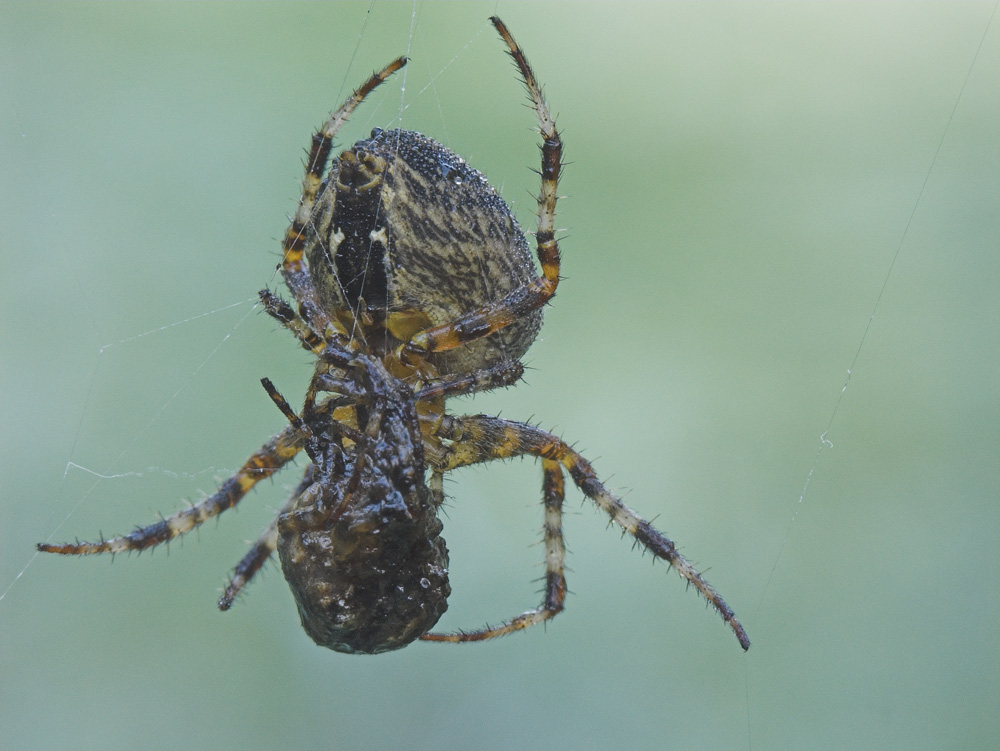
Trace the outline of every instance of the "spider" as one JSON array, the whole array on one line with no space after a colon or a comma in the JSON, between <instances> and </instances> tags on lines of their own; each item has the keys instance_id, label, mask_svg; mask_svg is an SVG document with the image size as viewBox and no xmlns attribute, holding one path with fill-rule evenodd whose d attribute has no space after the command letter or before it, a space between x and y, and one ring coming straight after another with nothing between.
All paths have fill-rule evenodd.
<instances>
[{"instance_id":1,"label":"spider","mask_svg":"<svg viewBox=\"0 0 1000 751\"><path fill-rule=\"evenodd\" d=\"M548 621L563 609L566 592L562 522L564 474L615 523L658 558L666 561L707 599L747 650L750 641L731 609L668 539L630 509L600 482L590 463L558 437L529 424L485 415L449 415L446 399L512 385L524 374L520 360L540 330L543 306L554 296L559 282L560 256L553 226L563 145L532 68L502 20L491 19L526 85L543 140L535 244L541 273L537 274L525 236L510 211L483 176L450 150L417 132L378 129L339 155L324 178L336 133L365 96L408 62L402 56L374 74L333 113L312 139L298 209L284 237L280 272L296 306L267 289L260 291L261 306L317 358L301 411L296 412L266 377L261 384L289 422L211 496L174 515L120 537L68 544L38 544L41 552L84 554L140 551L170 541L236 505L260 481L275 474L302 451L309 457L303 478L269 526L235 568L218 604L225 611L276 550L298 608L303 628L317 644L342 652L374 654L400 648L414 641L467 642L490 639ZM539 458L543 473L545 585L541 606L494 626L454 634L431 631L448 605L448 557L437 513L444 500L443 476L452 469L522 455Z\"/></svg>"}]
</instances>

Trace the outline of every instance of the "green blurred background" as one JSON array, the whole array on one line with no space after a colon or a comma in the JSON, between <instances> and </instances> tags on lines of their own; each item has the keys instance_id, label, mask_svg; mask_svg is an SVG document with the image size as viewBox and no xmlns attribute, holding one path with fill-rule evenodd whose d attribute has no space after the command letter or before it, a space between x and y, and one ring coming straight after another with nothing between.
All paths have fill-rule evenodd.
<instances>
[{"instance_id":1,"label":"green blurred background","mask_svg":"<svg viewBox=\"0 0 1000 751\"><path fill-rule=\"evenodd\" d=\"M993 3L585 4L51 4L6 1L0 7L0 247L2 251L2 523L0 535L0 743L6 751L36 748L675 749L996 748L1000 737L1000 483L998 213L1000 194L1000 29L995 19L974 62ZM33 556L34 542L125 532L202 496L284 422L257 383L266 374L292 399L309 376L309 358L251 302L272 275L312 128L374 68L405 52L413 63L364 105L342 135L347 144L402 113L402 125L433 135L485 172L530 228L538 156L522 89L486 17L496 11L508 22L542 80L566 140L564 283L530 354L527 384L454 407L534 419L576 443L628 502L680 543L740 614L755 644L746 657L715 615L667 569L634 550L574 491L566 521L572 594L566 612L548 627L480 646L420 645L371 659L319 650L303 633L281 575L273 566L229 614L214 609L227 573L297 480L290 470L198 535L141 558L71 560ZM528 461L466 470L453 478L446 521L455 595L441 626L473 628L535 606L541 571L539 469Z\"/></svg>"}]
</instances>

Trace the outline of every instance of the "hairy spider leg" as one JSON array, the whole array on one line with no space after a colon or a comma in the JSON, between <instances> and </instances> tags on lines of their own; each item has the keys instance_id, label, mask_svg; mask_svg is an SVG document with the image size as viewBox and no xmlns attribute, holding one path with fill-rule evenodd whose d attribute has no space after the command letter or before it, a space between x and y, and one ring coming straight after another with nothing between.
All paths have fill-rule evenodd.
<instances>
[{"instance_id":1,"label":"hairy spider leg","mask_svg":"<svg viewBox=\"0 0 1000 751\"><path fill-rule=\"evenodd\" d=\"M430 491L433 502L436 508L440 508L443 505L445 497L443 485L444 475L442 471L432 468L430 480L428 482L428 487ZM425 442L425 457L429 451L428 450Z\"/></svg>"},{"instance_id":2,"label":"hairy spider leg","mask_svg":"<svg viewBox=\"0 0 1000 751\"><path fill-rule=\"evenodd\" d=\"M525 372L523 364L515 360L503 360L487 368L433 380L414 393L418 401L472 394L515 385Z\"/></svg>"},{"instance_id":3,"label":"hairy spider leg","mask_svg":"<svg viewBox=\"0 0 1000 751\"><path fill-rule=\"evenodd\" d=\"M38 543L38 551L70 555L79 555L141 551L169 541L188 532L239 503L258 482L273 475L292 459L303 447L303 439L297 430L290 426L274 436L249 458L241 468L223 483L215 494L189 507L146 527L138 528L130 534L96 542L81 542L61 544Z\"/></svg>"},{"instance_id":4,"label":"hairy spider leg","mask_svg":"<svg viewBox=\"0 0 1000 751\"><path fill-rule=\"evenodd\" d=\"M464 631L456 633L428 633L421 636L422 640L440 642L458 642L481 641L509 634L549 620L563 610L567 588L564 572L565 548L562 530L562 509L565 497L563 472L560 464L553 459L543 458L543 493L545 513L544 530L545 563L546 567L545 586L542 602L538 608L521 614L499 625L474 631Z\"/></svg>"},{"instance_id":5,"label":"hairy spider leg","mask_svg":"<svg viewBox=\"0 0 1000 751\"><path fill-rule=\"evenodd\" d=\"M293 271L301 268L304 248L308 234L307 229L330 155L333 138L356 107L379 85L408 62L407 58L399 57L374 74L363 84L334 112L312 138L312 144L307 160L299 206L283 241L282 270Z\"/></svg>"},{"instance_id":6,"label":"hairy spider leg","mask_svg":"<svg viewBox=\"0 0 1000 751\"><path fill-rule=\"evenodd\" d=\"M482 306L449 323L427 329L414 335L409 342L400 347L399 356L404 362L415 363L429 353L449 350L502 329L524 314L541 307L555 294L559 281L560 261L558 245L555 237L554 220L561 163L562 143L537 80L524 54L502 21L495 16L490 19L507 45L509 53L516 63L537 115L543 141L541 147L541 187L537 199L538 208L536 237L537 253L542 273L528 285L515 289L499 300Z\"/></svg>"},{"instance_id":7,"label":"hairy spider leg","mask_svg":"<svg viewBox=\"0 0 1000 751\"><path fill-rule=\"evenodd\" d=\"M406 64L406 58L401 56L373 75L340 106L314 135L306 166L299 207L283 241L282 274L304 313L305 321L277 296L262 293L262 301L267 312L292 331L307 350L318 351L324 347L324 338L342 333L331 321L318 302L302 260L302 250L307 227L336 133L353 111L373 89ZM288 426L252 455L238 472L224 482L216 493L191 507L126 535L100 541L59 544L39 543L38 551L70 555L140 551L169 541L193 529L237 504L257 482L272 475L292 459L303 447L303 435L293 426ZM267 559L274 547L267 548L273 534L272 523L236 569L230 590L238 578L245 577L235 588L234 596Z\"/></svg>"},{"instance_id":8,"label":"hairy spider leg","mask_svg":"<svg viewBox=\"0 0 1000 751\"><path fill-rule=\"evenodd\" d=\"M248 552L234 568L229 582L218 603L219 610L229 610L238 596L275 552L278 544L278 520L285 511L292 508L299 499L316 481L317 469L310 445L314 445L316 440L311 430L291 408L269 380L264 378L262 384L270 397L290 422L289 428L298 433L306 450L313 462L308 465L300 482ZM337 411L334 406L338 400L330 398L319 405L323 412L335 416ZM334 416L334 421L345 431L352 432L351 428L336 421ZM308 350L307 338L299 339ZM298 329L288 327L294 331Z\"/></svg>"},{"instance_id":9,"label":"hairy spider leg","mask_svg":"<svg viewBox=\"0 0 1000 751\"><path fill-rule=\"evenodd\" d=\"M259 297L266 312L280 323L295 336L306 350L318 355L325 349L326 343L322 336L304 321L284 299L269 290L264 289L259 292Z\"/></svg>"},{"instance_id":10,"label":"hairy spider leg","mask_svg":"<svg viewBox=\"0 0 1000 751\"><path fill-rule=\"evenodd\" d=\"M514 385L520 380L524 371L524 365L515 359L495 363L488 368L433 380L414 393L424 445L425 455L432 470L428 485L437 508L444 503L443 471L434 468L435 460L440 461L446 451L438 434L444 414L444 402L447 398L483 392Z\"/></svg>"},{"instance_id":11,"label":"hairy spider leg","mask_svg":"<svg viewBox=\"0 0 1000 751\"><path fill-rule=\"evenodd\" d=\"M328 341L321 336L279 296L265 289L260 291L259 295L266 312L278 321L298 339L303 348L321 357L317 362L305 398L304 416L312 417L317 412L316 399L320 391L336 390L333 382L342 387L341 392L345 397L358 400L357 389L350 389L351 384L347 381L338 381L329 374L329 365L322 357L329 347ZM344 399L325 403L325 408L329 408L335 422L356 424L356 417L351 406ZM349 351L354 351L359 343L350 339L341 331L329 328L324 333L330 342L336 342ZM312 291L311 281L307 277L304 289ZM296 421L290 420L294 427ZM272 393L265 384L265 389Z\"/></svg>"},{"instance_id":12,"label":"hairy spider leg","mask_svg":"<svg viewBox=\"0 0 1000 751\"><path fill-rule=\"evenodd\" d=\"M296 490L272 520L248 552L234 568L230 576L228 584L218 602L218 608L223 611L229 610L246 585L251 581L275 552L278 542L278 517L292 506L297 497L305 487L300 483Z\"/></svg>"},{"instance_id":13,"label":"hairy spider leg","mask_svg":"<svg viewBox=\"0 0 1000 751\"><path fill-rule=\"evenodd\" d=\"M278 518L288 509L292 507L295 502L314 481L314 472L313 465L309 465L300 483L293 491L284 505L245 556L234 568L227 586L218 603L219 609L224 611L230 608L243 589L261 569L277 548L278 538Z\"/></svg>"},{"instance_id":14,"label":"hairy spider leg","mask_svg":"<svg viewBox=\"0 0 1000 751\"><path fill-rule=\"evenodd\" d=\"M343 326L331 318L319 301L303 260L303 253L310 234L308 229L317 196L328 163L334 137L356 107L379 85L408 62L407 58L399 57L375 73L344 102L313 135L311 147L306 161L301 196L297 210L282 242L282 259L280 270L286 284L298 303L306 325L321 338L332 336L336 333L347 334ZM302 338L299 332L293 329L293 333Z\"/></svg>"},{"instance_id":15,"label":"hairy spider leg","mask_svg":"<svg viewBox=\"0 0 1000 751\"><path fill-rule=\"evenodd\" d=\"M629 508L599 481L595 472L587 460L556 436L527 424L484 415L449 417L443 421L441 437L452 441L446 461L439 469L446 471L473 464L528 454L546 461L556 462L567 470L579 489L609 516L612 521L632 536L655 556L666 561L705 597L732 630L744 651L750 647L749 638L733 611L697 570L677 550L675 544ZM434 636L434 640L473 641L508 633L538 621L530 620L518 626L521 616L499 627L470 633ZM546 498L547 519L550 507Z\"/></svg>"}]
</instances>

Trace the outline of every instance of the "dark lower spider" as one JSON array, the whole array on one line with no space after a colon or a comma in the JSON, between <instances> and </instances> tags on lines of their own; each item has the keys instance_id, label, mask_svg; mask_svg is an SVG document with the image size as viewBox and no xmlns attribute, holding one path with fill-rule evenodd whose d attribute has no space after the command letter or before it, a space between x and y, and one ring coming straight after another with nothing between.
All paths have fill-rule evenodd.
<instances>
[{"instance_id":1,"label":"dark lower spider","mask_svg":"<svg viewBox=\"0 0 1000 751\"><path fill-rule=\"evenodd\" d=\"M400 648L416 639L457 642L485 640L547 621L562 610L566 591L562 526L564 473L624 531L674 568L712 604L747 650L750 640L730 608L667 538L629 509L599 481L589 462L557 437L528 424L484 415L454 416L445 413L446 398L514 384L524 371L519 361L541 326L541 307L554 295L559 281L559 253L553 225L563 146L532 69L502 21L492 20L520 71L537 115L542 139L536 239L541 275L536 273L524 235L507 207L482 176L451 151L416 132L376 130L339 156L323 179L335 134L350 114L374 88L407 62L401 57L370 77L313 136L299 208L283 241L282 275L298 310L268 290L259 293L264 308L318 358L301 412L296 413L266 378L262 384L290 424L258 450L213 496L154 524L108 541L39 546L40 551L68 554L113 553L145 549L174 539L237 504L256 483L278 471L302 450L310 457L303 478L275 519L235 569L218 605L224 611L276 550L296 600L304 629L319 644L342 652L375 653ZM520 455L539 457L543 469L545 584L542 605L492 628L449 634L430 632L448 605L448 560L437 511L443 501L443 473L465 466Z\"/></svg>"}]
</instances>

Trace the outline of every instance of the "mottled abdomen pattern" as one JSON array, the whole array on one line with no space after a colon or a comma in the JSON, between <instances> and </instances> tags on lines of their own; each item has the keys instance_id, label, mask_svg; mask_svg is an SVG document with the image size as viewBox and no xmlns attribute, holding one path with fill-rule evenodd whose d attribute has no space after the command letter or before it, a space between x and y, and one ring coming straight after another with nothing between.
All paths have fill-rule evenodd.
<instances>
[{"instance_id":1,"label":"mottled abdomen pattern","mask_svg":"<svg viewBox=\"0 0 1000 751\"><path fill-rule=\"evenodd\" d=\"M421 329L448 323L531 282L537 273L523 233L509 209L480 172L470 167L462 158L429 137L407 130L375 130L369 139L359 141L335 159L318 198L305 251L310 274L322 302L329 310L367 313L377 321L384 320L390 334L383 346L388 350ZM537 334L543 317L539 308L493 334L449 351L432 353L427 358L443 374L465 372L522 356Z\"/></svg>"},{"instance_id":2,"label":"mottled abdomen pattern","mask_svg":"<svg viewBox=\"0 0 1000 751\"><path fill-rule=\"evenodd\" d=\"M295 598L303 627L316 644L344 653L373 654L399 649L430 630L446 610L450 587L448 580L448 557L440 523L428 498L415 505L388 487L383 478L363 477L361 483L375 481L360 504L350 504L331 525L323 516L323 504L307 497L280 516L278 550L284 574Z\"/></svg>"}]
</instances>

